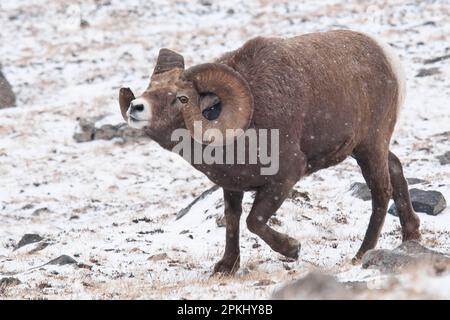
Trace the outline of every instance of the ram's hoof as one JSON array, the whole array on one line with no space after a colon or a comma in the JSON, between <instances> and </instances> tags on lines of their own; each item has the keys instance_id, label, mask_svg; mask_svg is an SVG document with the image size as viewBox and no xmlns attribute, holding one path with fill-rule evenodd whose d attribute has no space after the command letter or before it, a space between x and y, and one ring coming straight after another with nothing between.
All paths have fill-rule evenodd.
<instances>
[{"instance_id":1,"label":"ram's hoof","mask_svg":"<svg viewBox=\"0 0 450 320\"><path fill-rule=\"evenodd\" d=\"M214 269L213 274L211 275L215 275L230 276L236 273L236 272L239 268L239 257L238 259L233 261L229 260L225 260L223 259L216 263Z\"/></svg>"},{"instance_id":2,"label":"ram's hoof","mask_svg":"<svg viewBox=\"0 0 450 320\"><path fill-rule=\"evenodd\" d=\"M363 257L358 255L358 254L354 257L353 257L351 261L352 265L357 265L361 264L362 258Z\"/></svg>"},{"instance_id":3,"label":"ram's hoof","mask_svg":"<svg viewBox=\"0 0 450 320\"><path fill-rule=\"evenodd\" d=\"M299 254L301 249L301 243L297 242L299 241L293 240L296 242L292 244L292 249L285 254L286 257L291 258L295 260L296 260L299 258Z\"/></svg>"}]
</instances>

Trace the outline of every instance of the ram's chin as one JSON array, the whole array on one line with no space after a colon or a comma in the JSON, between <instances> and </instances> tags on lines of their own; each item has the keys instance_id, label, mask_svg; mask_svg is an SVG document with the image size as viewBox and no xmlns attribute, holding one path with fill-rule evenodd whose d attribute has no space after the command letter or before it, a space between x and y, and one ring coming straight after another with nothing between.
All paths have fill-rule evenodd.
<instances>
[{"instance_id":1,"label":"ram's chin","mask_svg":"<svg viewBox=\"0 0 450 320\"><path fill-rule=\"evenodd\" d=\"M130 118L128 120L128 125L133 128L136 129L142 129L148 125L148 121L144 121L134 120Z\"/></svg>"}]
</instances>

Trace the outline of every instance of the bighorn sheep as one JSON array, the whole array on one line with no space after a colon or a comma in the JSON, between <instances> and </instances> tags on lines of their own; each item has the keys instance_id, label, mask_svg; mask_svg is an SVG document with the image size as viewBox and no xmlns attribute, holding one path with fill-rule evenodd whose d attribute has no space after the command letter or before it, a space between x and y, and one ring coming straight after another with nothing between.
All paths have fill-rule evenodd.
<instances>
[{"instance_id":1,"label":"bighorn sheep","mask_svg":"<svg viewBox=\"0 0 450 320\"><path fill-rule=\"evenodd\" d=\"M389 149L389 144L405 92L404 76L398 59L387 46L362 33L346 30L336 30L328 32L307 34L286 39L257 37L246 42L241 48L225 54L214 62L197 65L185 70L183 56L167 49L161 49L148 88L137 100L129 88L121 88L119 99L122 115L130 126L142 129L164 148L171 150L177 144L170 138L173 131L180 128L190 129L189 142L204 149L214 145L216 151L234 144L246 130L278 129L280 168L274 175L263 175L260 171L261 164L219 164L191 163L195 168L206 174L211 181L223 188L226 223L226 243L224 257L215 265L214 272L231 273L236 271L240 262L239 229L243 191L256 190L254 202L246 221L248 229L260 237L275 251L294 259L298 257L300 246L298 241L269 227L266 223L281 205L301 177L339 163L350 156L355 158L371 191L372 197L372 214L363 242L352 262L358 262L365 252L375 247L384 221L391 193L399 212L403 240L420 239L419 220L412 207L400 160ZM226 141L214 134L205 134L208 128L224 134L226 129L241 129L241 133ZM196 122L203 126L202 135L194 134Z\"/></svg>"}]
</instances>

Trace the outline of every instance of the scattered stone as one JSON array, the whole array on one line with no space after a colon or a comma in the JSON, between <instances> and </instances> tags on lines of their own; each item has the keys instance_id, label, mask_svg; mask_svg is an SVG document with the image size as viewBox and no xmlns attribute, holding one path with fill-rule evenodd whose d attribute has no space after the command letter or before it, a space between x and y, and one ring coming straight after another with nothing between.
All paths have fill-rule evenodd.
<instances>
[{"instance_id":1,"label":"scattered stone","mask_svg":"<svg viewBox=\"0 0 450 320\"><path fill-rule=\"evenodd\" d=\"M269 218L268 225L273 227L274 226L281 226L282 224L282 223L277 217L273 216L274 217Z\"/></svg>"},{"instance_id":2,"label":"scattered stone","mask_svg":"<svg viewBox=\"0 0 450 320\"><path fill-rule=\"evenodd\" d=\"M37 234L25 234L18 243L15 249L16 250L28 244L38 242L44 239L44 238Z\"/></svg>"},{"instance_id":3,"label":"scattered stone","mask_svg":"<svg viewBox=\"0 0 450 320\"><path fill-rule=\"evenodd\" d=\"M188 206L179 211L176 216L176 220L180 219L182 217L188 213L191 209L198 201L202 200L214 192L219 189L219 186L215 185L214 186L205 191L188 205Z\"/></svg>"},{"instance_id":4,"label":"scattered stone","mask_svg":"<svg viewBox=\"0 0 450 320\"><path fill-rule=\"evenodd\" d=\"M145 222L146 223L153 223L153 220L150 218L144 217L142 218L137 218L132 220L133 223Z\"/></svg>"},{"instance_id":5,"label":"scattered stone","mask_svg":"<svg viewBox=\"0 0 450 320\"><path fill-rule=\"evenodd\" d=\"M337 281L333 276L316 272L311 272L304 277L284 286L272 295L272 299L279 300L325 300L342 299L346 300L355 298L355 293L352 289L347 289L345 285Z\"/></svg>"},{"instance_id":6,"label":"scattered stone","mask_svg":"<svg viewBox=\"0 0 450 320\"><path fill-rule=\"evenodd\" d=\"M199 1L201 5L206 6L212 6L212 1L208 0L201 0Z\"/></svg>"},{"instance_id":7,"label":"scattered stone","mask_svg":"<svg viewBox=\"0 0 450 320\"><path fill-rule=\"evenodd\" d=\"M443 211L447 207L446 201L442 193L438 191L426 191L414 188L415 189L410 189L410 194L411 200L413 207L416 212L422 212L431 215L437 215ZM398 216L398 213L394 203L393 203L387 212L395 216Z\"/></svg>"},{"instance_id":8,"label":"scattered stone","mask_svg":"<svg viewBox=\"0 0 450 320\"><path fill-rule=\"evenodd\" d=\"M24 210L28 210L34 208L34 204L30 204L32 203L28 204L27 204L20 209Z\"/></svg>"},{"instance_id":9,"label":"scattered stone","mask_svg":"<svg viewBox=\"0 0 450 320\"><path fill-rule=\"evenodd\" d=\"M364 201L368 201L371 200L371 192L366 183L355 182L351 184L350 189L352 192L351 194L355 197L360 199Z\"/></svg>"},{"instance_id":10,"label":"scattered stone","mask_svg":"<svg viewBox=\"0 0 450 320\"><path fill-rule=\"evenodd\" d=\"M95 125L94 122L92 122L86 119L81 118L80 120L79 118L79 123L80 131L75 133L73 137L76 141L80 143L94 140L95 129Z\"/></svg>"},{"instance_id":11,"label":"scattered stone","mask_svg":"<svg viewBox=\"0 0 450 320\"><path fill-rule=\"evenodd\" d=\"M226 227L226 220L224 215L217 215L215 221L216 219L216 223L217 227Z\"/></svg>"},{"instance_id":12,"label":"scattered stone","mask_svg":"<svg viewBox=\"0 0 450 320\"><path fill-rule=\"evenodd\" d=\"M44 249L51 244L47 242L42 242L38 243L36 247L27 253L29 254L33 254Z\"/></svg>"},{"instance_id":13,"label":"scattered stone","mask_svg":"<svg viewBox=\"0 0 450 320\"><path fill-rule=\"evenodd\" d=\"M38 216L43 213L48 213L52 212L46 207L44 207L42 208L37 209L31 214L34 216Z\"/></svg>"},{"instance_id":14,"label":"scattered stone","mask_svg":"<svg viewBox=\"0 0 450 320\"><path fill-rule=\"evenodd\" d=\"M275 284L275 282L269 279L264 279L260 280L253 285L255 286L267 286Z\"/></svg>"},{"instance_id":15,"label":"scattered stone","mask_svg":"<svg viewBox=\"0 0 450 320\"><path fill-rule=\"evenodd\" d=\"M50 283L46 282L42 282L38 284L37 287L38 289L42 290L47 288L51 288L53 286Z\"/></svg>"},{"instance_id":16,"label":"scattered stone","mask_svg":"<svg viewBox=\"0 0 450 320\"><path fill-rule=\"evenodd\" d=\"M302 192L295 189L292 189L291 193L289 197L289 199L294 200L301 201L303 200L308 202L311 200L309 194L306 192Z\"/></svg>"},{"instance_id":17,"label":"scattered stone","mask_svg":"<svg viewBox=\"0 0 450 320\"><path fill-rule=\"evenodd\" d=\"M0 292L4 291L7 287L10 287L15 286L20 284L22 282L18 279L13 277L6 277L0 279Z\"/></svg>"},{"instance_id":18,"label":"scattered stone","mask_svg":"<svg viewBox=\"0 0 450 320\"><path fill-rule=\"evenodd\" d=\"M119 136L118 132L121 126L116 126L108 124L107 124L95 129L94 139L110 140L114 138Z\"/></svg>"},{"instance_id":19,"label":"scattered stone","mask_svg":"<svg viewBox=\"0 0 450 320\"><path fill-rule=\"evenodd\" d=\"M446 165L450 164L450 151L447 151L447 152L439 156L437 156L437 160L438 159L440 164L442 165Z\"/></svg>"},{"instance_id":20,"label":"scattered stone","mask_svg":"<svg viewBox=\"0 0 450 320\"><path fill-rule=\"evenodd\" d=\"M137 130L130 127L127 124L123 123L115 125L106 124L96 128L95 121L83 118L78 119L79 125L79 130L74 133L73 137L76 141L80 143L85 142L96 140L110 140L116 138L121 138L125 142L137 139L138 138L147 137L143 131Z\"/></svg>"},{"instance_id":21,"label":"scattered stone","mask_svg":"<svg viewBox=\"0 0 450 320\"><path fill-rule=\"evenodd\" d=\"M16 98L11 86L3 74L1 70L1 65L0 67L0 109L11 107L14 107L16 103Z\"/></svg>"},{"instance_id":22,"label":"scattered stone","mask_svg":"<svg viewBox=\"0 0 450 320\"><path fill-rule=\"evenodd\" d=\"M418 74L417 72L416 77L424 77L429 76L436 75L441 73L440 69L438 67L435 67L431 68L423 68L419 69Z\"/></svg>"},{"instance_id":23,"label":"scattered stone","mask_svg":"<svg viewBox=\"0 0 450 320\"><path fill-rule=\"evenodd\" d=\"M416 241L408 241L403 243L398 247L393 250L381 249L368 251L362 258L362 267L365 269L377 269L384 273L399 273L406 270L421 267L431 267L435 270L441 272L446 269L450 268L450 257L437 251L434 251L425 247Z\"/></svg>"},{"instance_id":24,"label":"scattered stone","mask_svg":"<svg viewBox=\"0 0 450 320\"><path fill-rule=\"evenodd\" d=\"M92 265L90 265L82 263L78 263L77 266L79 268L85 269L92 270Z\"/></svg>"},{"instance_id":25,"label":"scattered stone","mask_svg":"<svg viewBox=\"0 0 450 320\"><path fill-rule=\"evenodd\" d=\"M82 29L85 28L89 27L90 25L88 21L84 19L81 18L80 21L80 26Z\"/></svg>"},{"instance_id":26,"label":"scattered stone","mask_svg":"<svg viewBox=\"0 0 450 320\"><path fill-rule=\"evenodd\" d=\"M425 64L430 64L434 63L439 62L446 59L450 59L450 54L442 56L440 56L435 58L427 59L422 62Z\"/></svg>"},{"instance_id":27,"label":"scattered stone","mask_svg":"<svg viewBox=\"0 0 450 320\"><path fill-rule=\"evenodd\" d=\"M77 261L75 260L71 257L67 255L62 255L52 260L45 265L62 265L73 264L77 264Z\"/></svg>"},{"instance_id":28,"label":"scattered stone","mask_svg":"<svg viewBox=\"0 0 450 320\"><path fill-rule=\"evenodd\" d=\"M428 184L429 182L425 180L417 178L406 178L408 185L423 184Z\"/></svg>"},{"instance_id":29,"label":"scattered stone","mask_svg":"<svg viewBox=\"0 0 450 320\"><path fill-rule=\"evenodd\" d=\"M156 254L151 256L146 260L152 261L154 262L168 259L168 257L167 253L158 253L160 254Z\"/></svg>"}]
</instances>

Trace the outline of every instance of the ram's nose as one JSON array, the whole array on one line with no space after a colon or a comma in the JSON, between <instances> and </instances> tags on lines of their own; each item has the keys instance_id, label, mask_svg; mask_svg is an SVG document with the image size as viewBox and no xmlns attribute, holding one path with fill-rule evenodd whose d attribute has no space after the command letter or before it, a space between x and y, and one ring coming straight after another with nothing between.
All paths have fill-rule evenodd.
<instances>
[{"instance_id":1,"label":"ram's nose","mask_svg":"<svg viewBox=\"0 0 450 320\"><path fill-rule=\"evenodd\" d=\"M146 126L150 126L152 117L151 106L149 102L144 98L141 97L133 100L129 103L129 107L127 113L128 122L129 126L134 127L132 128L140 129Z\"/></svg>"},{"instance_id":2,"label":"ram's nose","mask_svg":"<svg viewBox=\"0 0 450 320\"><path fill-rule=\"evenodd\" d=\"M130 113L134 113L143 112L145 108L144 104L139 102L132 101L130 104Z\"/></svg>"},{"instance_id":3,"label":"ram's nose","mask_svg":"<svg viewBox=\"0 0 450 320\"><path fill-rule=\"evenodd\" d=\"M134 118L141 118L145 119L149 118L150 114L150 106L148 102L144 99L142 98L138 98L136 99L135 99L130 102L129 111L129 115L134 116Z\"/></svg>"}]
</instances>

